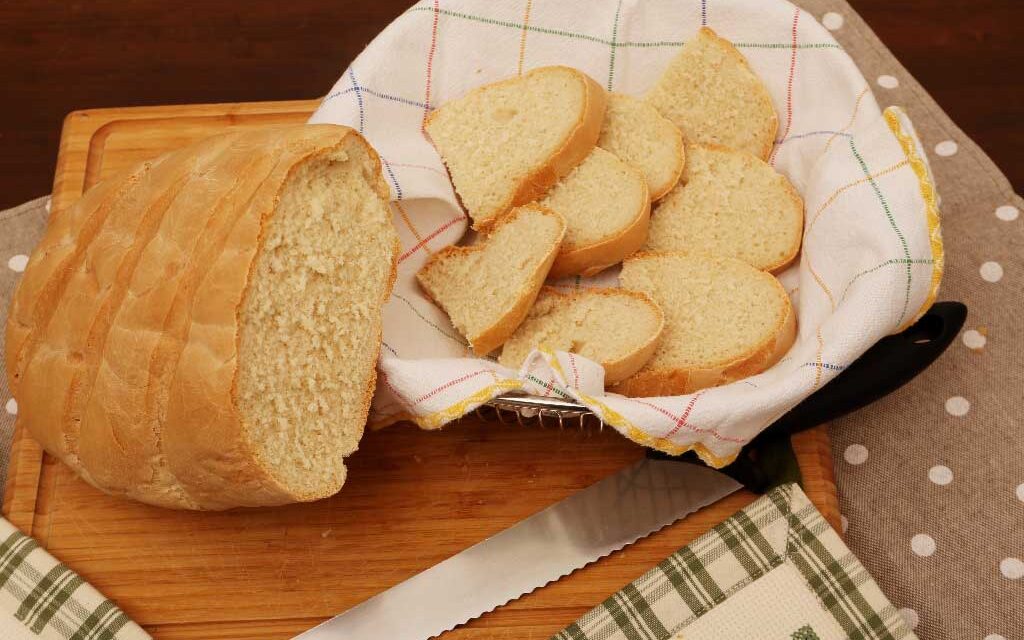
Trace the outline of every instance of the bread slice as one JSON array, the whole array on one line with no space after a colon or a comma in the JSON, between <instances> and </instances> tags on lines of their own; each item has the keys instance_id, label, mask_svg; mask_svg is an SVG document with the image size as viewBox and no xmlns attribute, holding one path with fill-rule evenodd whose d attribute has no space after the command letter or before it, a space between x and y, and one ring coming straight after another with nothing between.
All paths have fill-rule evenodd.
<instances>
[{"instance_id":1,"label":"bread slice","mask_svg":"<svg viewBox=\"0 0 1024 640\"><path fill-rule=\"evenodd\" d=\"M398 245L378 156L354 130L332 125L302 125L235 132L204 140L100 182L67 211L52 219L16 293L7 326L6 363L21 422L46 448L103 491L162 506L201 509L270 505L326 497L339 490L347 476L343 458L358 447L373 391L384 303L394 282Z\"/></svg>"},{"instance_id":2,"label":"bread slice","mask_svg":"<svg viewBox=\"0 0 1024 640\"><path fill-rule=\"evenodd\" d=\"M584 289L565 293L551 287L544 287L525 321L503 347L499 362L510 368L519 368L531 351L541 346L555 350L575 353L600 364L605 369L605 385L612 385L636 373L653 354L664 325L664 316L660 308L645 294L621 289Z\"/></svg>"},{"instance_id":3,"label":"bread slice","mask_svg":"<svg viewBox=\"0 0 1024 640\"><path fill-rule=\"evenodd\" d=\"M778 118L766 87L750 68L745 58L731 43L706 27L699 30L695 38L686 43L645 98L651 104L681 129L686 143L710 143L746 151L767 160L778 128Z\"/></svg>"},{"instance_id":4,"label":"bread slice","mask_svg":"<svg viewBox=\"0 0 1024 640\"><path fill-rule=\"evenodd\" d=\"M762 372L780 359L794 342L796 325L791 303L780 283L772 276L736 259L684 253L641 253L626 261L621 272L622 287L648 294L665 311L666 325L662 338L653 356L639 372L614 387L612 391L635 397L679 395L741 379Z\"/></svg>"},{"instance_id":5,"label":"bread slice","mask_svg":"<svg viewBox=\"0 0 1024 640\"><path fill-rule=\"evenodd\" d=\"M748 153L717 147L696 144L689 146L687 162L681 182L661 202L652 216L646 249L650 251L696 251L739 258L759 269L777 272L789 265L799 252L804 220L802 199L788 180L763 161Z\"/></svg>"},{"instance_id":6,"label":"bread slice","mask_svg":"<svg viewBox=\"0 0 1024 640\"><path fill-rule=\"evenodd\" d=\"M594 80L579 70L562 66L537 68L524 75L477 88L464 96L447 102L427 117L426 129L446 164L456 191L478 230L485 230L513 207L536 200L587 156L596 143L605 111L606 93Z\"/></svg>"},{"instance_id":7,"label":"bread slice","mask_svg":"<svg viewBox=\"0 0 1024 640\"><path fill-rule=\"evenodd\" d=\"M550 191L539 203L564 217L566 224L566 234L559 253L551 269L550 277L564 277L576 275L591 276L616 263L638 250L643 244L647 236L650 214L650 200L647 185L641 173L612 154L598 147Z\"/></svg>"},{"instance_id":8,"label":"bread slice","mask_svg":"<svg viewBox=\"0 0 1024 640\"><path fill-rule=\"evenodd\" d=\"M565 233L565 222L555 213L535 203L516 208L494 225L489 233L473 245L448 247L434 254L417 274L420 284L431 298L448 313L453 325L470 343L475 353L485 355L502 345L522 322L536 298L554 260Z\"/></svg>"},{"instance_id":9,"label":"bread slice","mask_svg":"<svg viewBox=\"0 0 1024 640\"><path fill-rule=\"evenodd\" d=\"M614 154L628 164L640 170L646 179L651 200L656 201L670 191L679 180L685 161L684 145L681 131L647 102L626 94L610 93L598 146Z\"/></svg>"}]
</instances>

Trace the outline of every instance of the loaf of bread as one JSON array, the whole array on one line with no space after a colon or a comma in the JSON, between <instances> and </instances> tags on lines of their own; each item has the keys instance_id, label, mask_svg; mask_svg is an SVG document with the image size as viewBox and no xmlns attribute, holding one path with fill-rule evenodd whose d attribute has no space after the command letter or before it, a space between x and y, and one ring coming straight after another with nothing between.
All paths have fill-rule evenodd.
<instances>
[{"instance_id":1,"label":"loaf of bread","mask_svg":"<svg viewBox=\"0 0 1024 640\"><path fill-rule=\"evenodd\" d=\"M579 70L561 66L536 68L525 75L480 87L459 98L447 102L427 117L426 130L447 166L455 189L477 230L485 230L512 208L536 200L587 156L596 144L605 111L606 93L594 80Z\"/></svg>"},{"instance_id":2,"label":"loaf of bread","mask_svg":"<svg viewBox=\"0 0 1024 640\"><path fill-rule=\"evenodd\" d=\"M788 266L799 253L804 221L802 199L787 178L760 159L746 152L693 143L688 148L688 157L682 180L659 204L652 216L646 251L694 251L739 258L759 269L776 272Z\"/></svg>"},{"instance_id":3,"label":"loaf of bread","mask_svg":"<svg viewBox=\"0 0 1024 640\"><path fill-rule=\"evenodd\" d=\"M596 146L589 156L562 179L539 203L559 214L566 222L566 234L560 250L551 269L550 277L592 276L624 259L642 247L647 237L650 215L650 199L646 181L639 171L603 149Z\"/></svg>"},{"instance_id":4,"label":"loaf of bread","mask_svg":"<svg viewBox=\"0 0 1024 640\"><path fill-rule=\"evenodd\" d=\"M795 340L796 322L789 298L776 278L734 258L678 253L641 253L625 261L620 275L623 288L647 294L662 308L666 319L665 329L654 355L639 372L612 388L614 392L636 397L680 395L738 380L762 372L780 359Z\"/></svg>"},{"instance_id":5,"label":"loaf of bread","mask_svg":"<svg viewBox=\"0 0 1024 640\"><path fill-rule=\"evenodd\" d=\"M450 246L432 255L416 276L426 293L448 314L453 325L468 341L477 355L486 355L504 343L525 318L536 298L556 256L565 234L565 224L562 218L551 210L536 204L529 204L515 209L500 219L486 235L477 238L477 243L469 246Z\"/></svg>"},{"instance_id":6,"label":"loaf of bread","mask_svg":"<svg viewBox=\"0 0 1024 640\"><path fill-rule=\"evenodd\" d=\"M704 27L685 44L644 99L680 128L687 144L698 143L716 144L748 152L766 160L773 147L778 125L778 119L768 90L750 68L745 58L728 40L720 37L710 28Z\"/></svg>"},{"instance_id":7,"label":"loaf of bread","mask_svg":"<svg viewBox=\"0 0 1024 640\"><path fill-rule=\"evenodd\" d=\"M660 308L645 294L623 289L584 289L565 293L553 287L544 287L525 321L503 347L499 362L509 368L519 368L533 350L541 347L578 354L600 364L604 369L605 385L612 385L636 373L653 354L664 325L664 316Z\"/></svg>"},{"instance_id":8,"label":"loaf of bread","mask_svg":"<svg viewBox=\"0 0 1024 640\"><path fill-rule=\"evenodd\" d=\"M658 200L671 190L679 180L685 161L685 153L682 135L678 127L659 113L651 104L629 95L610 92L598 146L614 154L628 164L638 169L646 179L651 200Z\"/></svg>"},{"instance_id":9,"label":"loaf of bread","mask_svg":"<svg viewBox=\"0 0 1024 640\"><path fill-rule=\"evenodd\" d=\"M205 509L271 505L322 498L339 491L346 477L345 456L355 450L363 430L373 389L382 327L382 307L394 281L398 248L377 153L353 130L328 124L269 128L217 136L149 161L95 185L70 209L56 213L31 258L13 302L6 330L7 372L23 424L42 445L102 491L165 507Z\"/></svg>"}]
</instances>

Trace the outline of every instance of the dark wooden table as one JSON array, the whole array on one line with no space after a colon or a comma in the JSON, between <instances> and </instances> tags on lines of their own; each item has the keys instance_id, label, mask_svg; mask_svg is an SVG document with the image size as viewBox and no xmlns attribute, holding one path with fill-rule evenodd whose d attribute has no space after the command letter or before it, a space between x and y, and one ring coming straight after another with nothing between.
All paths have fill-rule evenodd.
<instances>
[{"instance_id":1,"label":"dark wooden table","mask_svg":"<svg viewBox=\"0 0 1024 640\"><path fill-rule=\"evenodd\" d=\"M62 120L69 111L90 107L312 98L327 91L352 58L388 23L410 4L410 0L210 0L200 3L178 3L165 0L3 0L0 4L0 78L4 92L0 105L0 209L49 192ZM1019 44L1024 34L1024 2L1016 0L851 0L856 9L961 127L981 145L1004 170L1018 191L1024 190L1024 80L1024 51Z\"/></svg>"}]
</instances>

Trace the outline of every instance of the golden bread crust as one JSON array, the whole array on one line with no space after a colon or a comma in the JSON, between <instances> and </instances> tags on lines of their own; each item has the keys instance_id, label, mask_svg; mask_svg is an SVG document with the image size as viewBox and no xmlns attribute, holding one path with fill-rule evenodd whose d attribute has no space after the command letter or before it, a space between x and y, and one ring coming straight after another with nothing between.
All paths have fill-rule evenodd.
<instances>
[{"instance_id":1,"label":"golden bread crust","mask_svg":"<svg viewBox=\"0 0 1024 640\"><path fill-rule=\"evenodd\" d=\"M578 275L590 277L622 261L643 247L647 240L651 213L651 200L648 196L641 199L641 205L631 223L618 233L597 243L564 250L558 253L551 267L549 277L558 278ZM647 191L646 181L642 181L645 193Z\"/></svg>"},{"instance_id":2,"label":"golden bread crust","mask_svg":"<svg viewBox=\"0 0 1024 640\"><path fill-rule=\"evenodd\" d=\"M261 232L274 214L280 192L294 169L304 162L357 139L378 165L374 187L386 198L387 191L375 153L352 129L332 125L302 125L226 134L204 140L99 183L69 209L54 216L16 294L7 329L8 372L24 424L51 454L61 458L101 490L165 507L209 509L277 504L320 497L293 494L275 482L247 436L234 389L238 371L239 310L247 294L251 268L261 249ZM366 390L364 410L368 411L372 385Z\"/></svg>"},{"instance_id":3,"label":"golden bread crust","mask_svg":"<svg viewBox=\"0 0 1024 640\"><path fill-rule=\"evenodd\" d=\"M784 304L785 312L776 325L775 329L765 341L730 361L713 366L701 368L645 369L614 386L610 391L631 397L643 397L685 395L706 388L730 383L763 372L779 361L794 343L796 335L796 320L794 311L784 288L776 279L771 278L778 297ZM674 252L642 252L635 255L635 259L661 255L670 255Z\"/></svg>"},{"instance_id":4,"label":"golden bread crust","mask_svg":"<svg viewBox=\"0 0 1024 640\"><path fill-rule=\"evenodd\" d=\"M554 287L543 287L542 295L557 298L564 304L570 304L574 298L585 296L621 297L626 296L634 299L649 308L659 320L658 328L644 343L634 350L617 359L598 363L604 368L606 387L613 385L635 374L653 356L664 329L665 319L661 308L648 296L642 292L619 288L601 289L593 288L567 292ZM512 367L512 363L503 363Z\"/></svg>"},{"instance_id":5,"label":"golden bread crust","mask_svg":"<svg viewBox=\"0 0 1024 640\"><path fill-rule=\"evenodd\" d=\"M560 178L566 175L585 158L596 145L603 122L607 99L607 93L597 82L580 70L559 65L553 67L541 67L531 70L528 74L540 73L555 68L565 70L578 77L585 87L584 107L576 123L557 151L527 174L513 193L496 211L485 218L478 219L469 212L474 230L487 232L503 217L516 207L535 201L545 194ZM513 77L476 88L467 95L498 85L521 82L521 77ZM425 125L429 133L430 123L444 107L438 109L427 116Z\"/></svg>"},{"instance_id":6,"label":"golden bread crust","mask_svg":"<svg viewBox=\"0 0 1024 640\"><path fill-rule=\"evenodd\" d=\"M558 253L565 230L564 220L555 211L535 203L527 206L544 214L558 219L562 226L561 234L547 254L530 275L515 302L496 322L475 336L465 336L476 354L482 356L486 355L500 346L512 335L525 318L536 299ZM433 269L435 265L446 260L486 250L486 243L470 246L448 246L432 255L417 274L417 279L425 293L440 307L444 308L444 304L430 287L425 274ZM516 219L519 210L514 210L489 229L488 235L492 234L500 228Z\"/></svg>"}]
</instances>

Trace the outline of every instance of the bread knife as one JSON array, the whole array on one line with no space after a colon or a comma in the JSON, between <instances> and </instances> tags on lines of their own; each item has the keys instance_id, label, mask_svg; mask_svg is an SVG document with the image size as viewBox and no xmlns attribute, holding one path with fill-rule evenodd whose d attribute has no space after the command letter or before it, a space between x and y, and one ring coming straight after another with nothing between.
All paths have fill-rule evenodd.
<instances>
[{"instance_id":1,"label":"bread knife","mask_svg":"<svg viewBox=\"0 0 1024 640\"><path fill-rule=\"evenodd\" d=\"M745 486L760 493L779 480L778 456L766 454L791 435L839 417L864 406L898 388L929 366L955 338L966 319L966 307L958 302L937 303L907 331L884 338L823 387L763 431L734 463L721 470L710 469L689 456L652 455L582 490L297 636L295 640L422 640L435 637L564 576L665 527Z\"/></svg>"}]
</instances>

